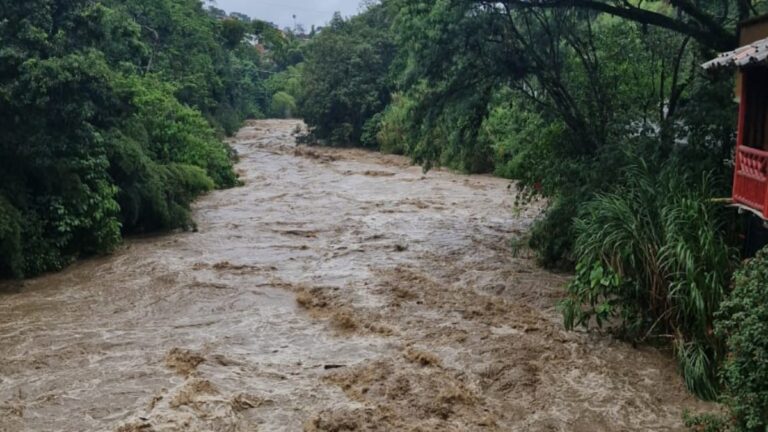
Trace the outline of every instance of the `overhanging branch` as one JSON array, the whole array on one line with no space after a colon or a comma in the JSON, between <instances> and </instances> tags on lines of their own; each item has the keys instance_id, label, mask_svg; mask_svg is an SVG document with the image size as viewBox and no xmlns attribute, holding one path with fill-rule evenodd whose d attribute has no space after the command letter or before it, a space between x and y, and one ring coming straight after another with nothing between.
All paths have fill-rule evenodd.
<instances>
[{"instance_id":1,"label":"overhanging branch","mask_svg":"<svg viewBox=\"0 0 768 432\"><path fill-rule=\"evenodd\" d=\"M712 17L686 0L670 0L671 3L693 21L689 22L635 6L628 2L613 4L598 0L503 0L499 2L478 2L488 5L492 3L501 4L513 8L580 8L605 13L639 23L655 26L676 32L690 37L707 47L717 51L727 51L733 49L737 46L738 39L735 33L724 28Z\"/></svg>"}]
</instances>

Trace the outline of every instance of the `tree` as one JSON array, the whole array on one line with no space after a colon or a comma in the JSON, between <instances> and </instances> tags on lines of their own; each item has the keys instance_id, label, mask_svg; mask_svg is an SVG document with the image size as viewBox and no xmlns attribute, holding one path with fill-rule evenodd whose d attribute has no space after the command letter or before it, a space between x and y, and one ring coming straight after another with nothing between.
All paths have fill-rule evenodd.
<instances>
[{"instance_id":1,"label":"tree","mask_svg":"<svg viewBox=\"0 0 768 432\"><path fill-rule=\"evenodd\" d=\"M366 123L385 108L390 99L391 87L389 77L389 68L395 56L395 47L389 33L389 18L383 6L374 6L359 16L346 21L337 13L327 28L306 46L306 62L302 75L302 86L304 92L299 103L301 112L315 137L339 145L359 144Z\"/></svg>"}]
</instances>

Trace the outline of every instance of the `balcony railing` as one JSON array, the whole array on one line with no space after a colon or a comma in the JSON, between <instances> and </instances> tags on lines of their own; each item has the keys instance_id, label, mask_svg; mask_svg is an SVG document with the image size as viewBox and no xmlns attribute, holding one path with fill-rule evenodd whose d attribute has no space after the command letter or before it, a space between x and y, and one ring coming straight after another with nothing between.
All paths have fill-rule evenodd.
<instances>
[{"instance_id":1,"label":"balcony railing","mask_svg":"<svg viewBox=\"0 0 768 432\"><path fill-rule=\"evenodd\" d=\"M735 169L733 189L733 198L734 202L748 207L760 215L765 219L768 219L768 203L765 201L768 193L768 151L748 147L741 145L736 147L735 164Z\"/></svg>"}]
</instances>

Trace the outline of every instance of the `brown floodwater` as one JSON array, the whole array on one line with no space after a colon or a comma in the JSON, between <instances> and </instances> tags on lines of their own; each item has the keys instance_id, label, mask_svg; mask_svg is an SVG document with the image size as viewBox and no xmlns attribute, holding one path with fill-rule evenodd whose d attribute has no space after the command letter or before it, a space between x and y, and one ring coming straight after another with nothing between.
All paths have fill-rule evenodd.
<instances>
[{"instance_id":1,"label":"brown floodwater","mask_svg":"<svg viewBox=\"0 0 768 432\"><path fill-rule=\"evenodd\" d=\"M542 206L515 207L515 189L508 181L487 176L465 176L437 169L426 174L403 158L356 150L298 147L292 134L301 122L272 120L252 122L231 142L242 158L237 167L245 186L204 196L193 208L199 231L133 239L111 256L83 261L60 273L0 287L0 431L508 431L621 431L682 430L681 411L715 409L687 395L670 357L651 348L637 349L604 335L563 331L555 307L568 277L539 269L524 249L512 246L523 237Z\"/></svg>"}]
</instances>

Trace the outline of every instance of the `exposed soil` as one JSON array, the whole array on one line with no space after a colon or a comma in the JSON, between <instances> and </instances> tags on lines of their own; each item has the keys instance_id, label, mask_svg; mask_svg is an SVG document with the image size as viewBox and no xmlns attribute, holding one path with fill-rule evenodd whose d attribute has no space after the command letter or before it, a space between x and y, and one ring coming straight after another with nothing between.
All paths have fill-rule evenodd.
<instances>
[{"instance_id":1,"label":"exposed soil","mask_svg":"<svg viewBox=\"0 0 768 432\"><path fill-rule=\"evenodd\" d=\"M513 210L515 189L507 181L486 176L465 176L438 170L426 174L403 158L357 150L298 147L292 135L298 121L257 121L246 126L233 141L244 186L207 195L194 206L199 232L133 239L113 256L81 262L61 273L3 287L0 296L0 431L480 431L647 431L682 430L681 411L714 409L687 395L670 356L650 348L635 349L606 335L564 332L555 306L568 277L543 271L513 245L527 231L540 206Z\"/></svg>"}]
</instances>

